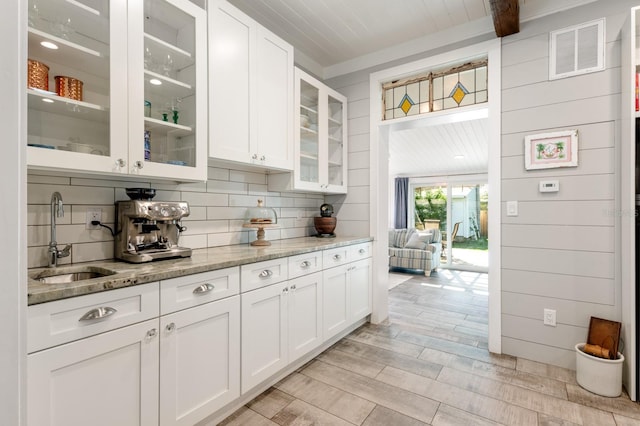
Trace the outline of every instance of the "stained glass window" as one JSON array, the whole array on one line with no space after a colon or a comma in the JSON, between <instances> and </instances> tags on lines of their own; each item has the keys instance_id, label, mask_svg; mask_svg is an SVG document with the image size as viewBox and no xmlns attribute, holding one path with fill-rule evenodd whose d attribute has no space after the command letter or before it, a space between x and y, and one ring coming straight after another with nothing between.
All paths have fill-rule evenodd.
<instances>
[{"instance_id":1,"label":"stained glass window","mask_svg":"<svg viewBox=\"0 0 640 426\"><path fill-rule=\"evenodd\" d=\"M383 119L387 120L481 103L488 101L487 88L487 74L488 64L486 59L468 63L441 71L427 73L396 81L383 84Z\"/></svg>"}]
</instances>

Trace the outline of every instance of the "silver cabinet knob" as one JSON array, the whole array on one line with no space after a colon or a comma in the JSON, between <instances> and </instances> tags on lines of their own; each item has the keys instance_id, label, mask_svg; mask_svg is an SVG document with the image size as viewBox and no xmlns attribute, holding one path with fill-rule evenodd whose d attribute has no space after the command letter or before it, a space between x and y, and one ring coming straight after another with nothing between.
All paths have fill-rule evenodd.
<instances>
[{"instance_id":1,"label":"silver cabinet knob","mask_svg":"<svg viewBox=\"0 0 640 426\"><path fill-rule=\"evenodd\" d=\"M305 261L301 262L301 268L306 269L310 267L311 265L312 264L308 261Z\"/></svg>"},{"instance_id":2,"label":"silver cabinet knob","mask_svg":"<svg viewBox=\"0 0 640 426\"><path fill-rule=\"evenodd\" d=\"M336 254L332 257L334 258L332 259L337 261L341 259L341 255L340 254Z\"/></svg>"},{"instance_id":3,"label":"silver cabinet knob","mask_svg":"<svg viewBox=\"0 0 640 426\"><path fill-rule=\"evenodd\" d=\"M144 163L141 161L139 160L134 162L134 168L138 169L142 169L144 167Z\"/></svg>"},{"instance_id":4,"label":"silver cabinet knob","mask_svg":"<svg viewBox=\"0 0 640 426\"><path fill-rule=\"evenodd\" d=\"M150 330L146 333L146 339L149 340L150 340L156 337L157 335L157 330L154 328Z\"/></svg>"},{"instance_id":5,"label":"silver cabinet knob","mask_svg":"<svg viewBox=\"0 0 640 426\"><path fill-rule=\"evenodd\" d=\"M296 290L296 285L295 284L291 286L290 289L292 290Z\"/></svg>"},{"instance_id":6,"label":"silver cabinet knob","mask_svg":"<svg viewBox=\"0 0 640 426\"><path fill-rule=\"evenodd\" d=\"M173 332L175 329L175 322L174 324L173 322L167 325L166 326L166 331L169 333Z\"/></svg>"},{"instance_id":7,"label":"silver cabinet knob","mask_svg":"<svg viewBox=\"0 0 640 426\"><path fill-rule=\"evenodd\" d=\"M359 250L359 254L365 254L366 252L366 250L362 248L360 249Z\"/></svg>"},{"instance_id":8,"label":"silver cabinet knob","mask_svg":"<svg viewBox=\"0 0 640 426\"><path fill-rule=\"evenodd\" d=\"M124 159L120 158L115 161L116 168L124 168L126 165L126 161Z\"/></svg>"},{"instance_id":9,"label":"silver cabinet knob","mask_svg":"<svg viewBox=\"0 0 640 426\"><path fill-rule=\"evenodd\" d=\"M263 155L264 156L261 156L260 160L263 161L267 160L265 159L267 158Z\"/></svg>"},{"instance_id":10,"label":"silver cabinet knob","mask_svg":"<svg viewBox=\"0 0 640 426\"><path fill-rule=\"evenodd\" d=\"M257 154L253 154L251 158L254 160L257 160L258 157Z\"/></svg>"}]
</instances>

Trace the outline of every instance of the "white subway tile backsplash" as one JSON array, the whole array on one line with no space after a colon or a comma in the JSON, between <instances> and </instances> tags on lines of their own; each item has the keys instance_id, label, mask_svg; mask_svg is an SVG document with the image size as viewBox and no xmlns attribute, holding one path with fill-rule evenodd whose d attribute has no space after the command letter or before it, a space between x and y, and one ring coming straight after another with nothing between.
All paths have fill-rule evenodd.
<instances>
[{"instance_id":1,"label":"white subway tile backsplash","mask_svg":"<svg viewBox=\"0 0 640 426\"><path fill-rule=\"evenodd\" d=\"M229 180L236 182L241 182L257 184L267 184L267 176L266 174L250 172L246 171L234 170L229 170Z\"/></svg>"},{"instance_id":2,"label":"white subway tile backsplash","mask_svg":"<svg viewBox=\"0 0 640 426\"><path fill-rule=\"evenodd\" d=\"M112 241L88 243L77 243L72 246L72 263L111 259L114 257L114 242Z\"/></svg>"},{"instance_id":3,"label":"white subway tile backsplash","mask_svg":"<svg viewBox=\"0 0 640 426\"><path fill-rule=\"evenodd\" d=\"M211 180L219 180L228 181L230 176L230 170L222 168L213 167L209 167L208 170L208 178Z\"/></svg>"},{"instance_id":4,"label":"white subway tile backsplash","mask_svg":"<svg viewBox=\"0 0 640 426\"><path fill-rule=\"evenodd\" d=\"M65 216L57 220L57 242L61 245L73 243L72 256L61 260L61 264L109 259L113 258L113 237L107 229L86 230L86 209L101 209L102 222L113 227L115 220L115 200L128 200L125 187L148 187L157 189L155 200L170 201L187 201L192 213L182 221L187 228L180 238L179 244L193 249L240 244L245 244L256 239L256 230L242 227L247 209L256 205L259 198L265 200L265 204L275 210L279 220L277 228L266 230L266 238L273 241L283 238L292 238L314 234L313 217L319 215L319 206L324 203L324 194L277 192L268 191L266 173L217 167L208 167L208 182L180 183L165 181L131 181L112 178L48 176L45 172L30 172L28 179L27 237L29 260L29 267L41 267L47 264L46 252L50 237L50 201L52 192L57 191L61 193L65 207Z\"/></svg>"},{"instance_id":5,"label":"white subway tile backsplash","mask_svg":"<svg viewBox=\"0 0 640 426\"><path fill-rule=\"evenodd\" d=\"M248 186L246 183L238 182L234 182L215 180L208 180L206 187L207 192L216 193L225 193L229 194L236 193L246 193Z\"/></svg>"},{"instance_id":6,"label":"white subway tile backsplash","mask_svg":"<svg viewBox=\"0 0 640 426\"><path fill-rule=\"evenodd\" d=\"M182 201L188 202L190 206L228 206L228 194L201 193L197 193L183 192L182 195Z\"/></svg>"}]
</instances>

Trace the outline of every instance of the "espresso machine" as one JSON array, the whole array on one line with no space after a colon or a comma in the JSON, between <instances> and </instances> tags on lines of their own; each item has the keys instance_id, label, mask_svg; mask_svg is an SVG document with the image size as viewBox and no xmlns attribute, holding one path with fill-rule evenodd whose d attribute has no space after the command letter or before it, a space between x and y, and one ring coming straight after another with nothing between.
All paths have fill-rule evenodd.
<instances>
[{"instance_id":1,"label":"espresso machine","mask_svg":"<svg viewBox=\"0 0 640 426\"><path fill-rule=\"evenodd\" d=\"M139 263L162 259L191 256L192 249L178 246L180 233L186 229L180 222L183 217L190 216L189 205L185 202L171 202L144 200L134 200L120 201L116 202L116 219L115 258L134 263Z\"/></svg>"}]
</instances>

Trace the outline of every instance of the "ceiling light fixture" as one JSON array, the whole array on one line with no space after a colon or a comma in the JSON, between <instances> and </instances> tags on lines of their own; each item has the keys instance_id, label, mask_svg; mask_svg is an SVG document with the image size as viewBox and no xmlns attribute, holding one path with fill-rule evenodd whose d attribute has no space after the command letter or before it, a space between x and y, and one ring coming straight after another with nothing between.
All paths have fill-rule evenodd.
<instances>
[{"instance_id":1,"label":"ceiling light fixture","mask_svg":"<svg viewBox=\"0 0 640 426\"><path fill-rule=\"evenodd\" d=\"M44 47L50 49L57 50L58 48L58 47L55 43L48 41L43 41L39 44Z\"/></svg>"},{"instance_id":2,"label":"ceiling light fixture","mask_svg":"<svg viewBox=\"0 0 640 426\"><path fill-rule=\"evenodd\" d=\"M158 79L154 78L149 80L149 83L153 85L161 85L162 83L162 81Z\"/></svg>"}]
</instances>

